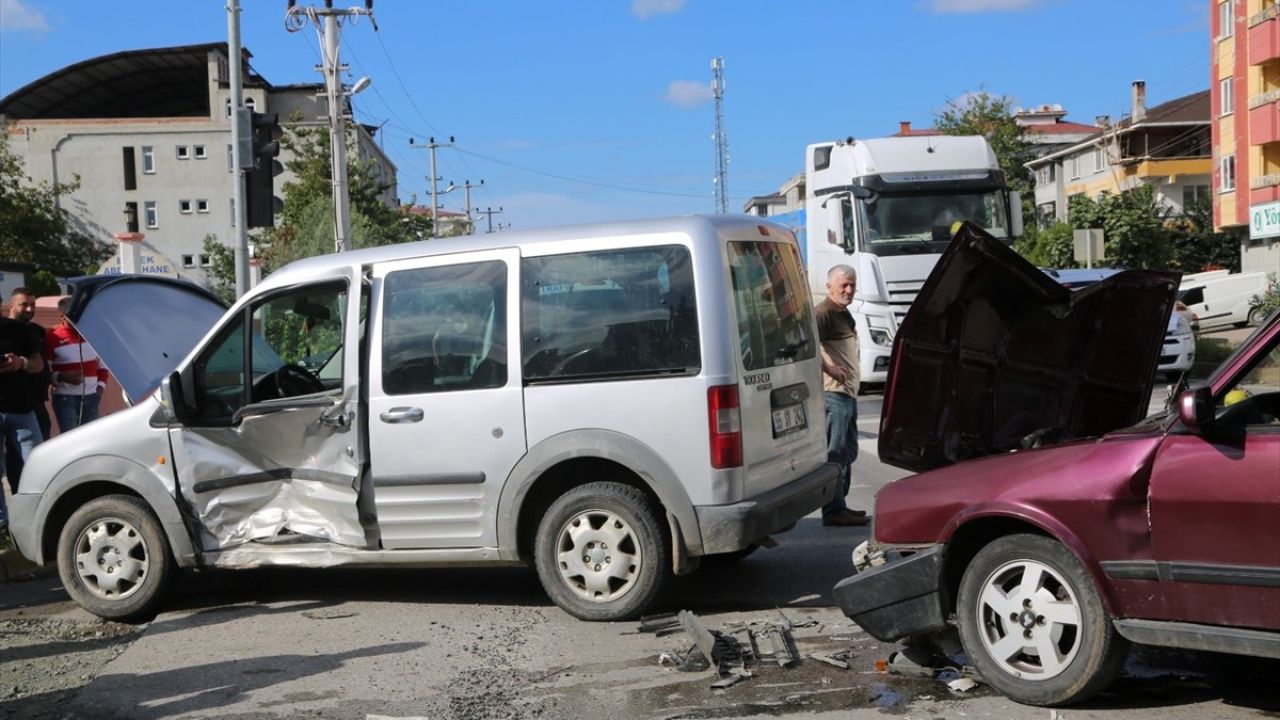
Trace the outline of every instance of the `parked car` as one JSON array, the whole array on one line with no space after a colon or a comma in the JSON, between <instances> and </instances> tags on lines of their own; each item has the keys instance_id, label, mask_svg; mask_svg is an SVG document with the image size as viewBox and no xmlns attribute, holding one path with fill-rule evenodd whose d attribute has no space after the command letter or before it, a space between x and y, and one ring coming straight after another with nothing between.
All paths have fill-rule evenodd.
<instances>
[{"instance_id":1,"label":"parked car","mask_svg":"<svg viewBox=\"0 0 1280 720\"><path fill-rule=\"evenodd\" d=\"M963 230L927 281L898 334L883 406L879 450L883 461L920 472L881 488L874 505L873 539L854 556L862 569L836 586L835 595L844 613L880 641L957 634L969 660L993 687L1020 703L1059 706L1083 700L1104 689L1119 672L1130 642L1280 658L1280 331L1280 313L1272 314L1202 386L1181 390L1165 411L1146 418L1154 368L1161 352L1164 320L1172 310L1178 275L1147 270L1117 273L1082 293L1069 293L991 237L971 227Z\"/></svg>"},{"instance_id":2,"label":"parked car","mask_svg":"<svg viewBox=\"0 0 1280 720\"><path fill-rule=\"evenodd\" d=\"M1195 337L1199 330L1199 319L1183 302L1177 301L1168 319L1162 351L1156 368L1156 372L1171 378L1175 378L1193 367L1195 360ZM1074 291L1080 291L1122 271L1114 268L1043 270L1051 277L1064 287Z\"/></svg>"},{"instance_id":3,"label":"parked car","mask_svg":"<svg viewBox=\"0 0 1280 720\"><path fill-rule=\"evenodd\" d=\"M136 405L44 443L33 452L11 503L12 531L21 553L38 564L56 557L62 582L75 602L104 618L129 619L154 614L177 567L533 564L551 600L580 619L607 620L635 617L657 597L671 575L693 572L700 557L737 553L787 528L834 496L838 468L827 463L816 327L796 239L781 226L744 217L715 216L574 227L399 245L316 257L282 268L225 312L213 296L185 283L146 276L112 276L77 280L69 317L99 351Z\"/></svg>"},{"instance_id":4,"label":"parked car","mask_svg":"<svg viewBox=\"0 0 1280 720\"><path fill-rule=\"evenodd\" d=\"M1266 292L1269 281L1266 272L1232 273L1226 270L1184 275L1177 298L1191 309L1206 327L1233 324L1239 327L1259 324L1263 319L1259 300Z\"/></svg>"}]
</instances>

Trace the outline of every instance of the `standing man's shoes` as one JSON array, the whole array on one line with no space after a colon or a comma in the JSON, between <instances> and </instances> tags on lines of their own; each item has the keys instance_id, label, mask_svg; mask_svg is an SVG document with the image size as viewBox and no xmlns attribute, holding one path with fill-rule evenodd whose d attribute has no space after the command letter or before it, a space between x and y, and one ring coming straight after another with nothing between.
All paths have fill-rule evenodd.
<instances>
[{"instance_id":1,"label":"standing man's shoes","mask_svg":"<svg viewBox=\"0 0 1280 720\"><path fill-rule=\"evenodd\" d=\"M864 526L870 523L870 519L866 516L865 512L860 515L847 509L832 514L823 518L823 526L830 526L843 527Z\"/></svg>"}]
</instances>

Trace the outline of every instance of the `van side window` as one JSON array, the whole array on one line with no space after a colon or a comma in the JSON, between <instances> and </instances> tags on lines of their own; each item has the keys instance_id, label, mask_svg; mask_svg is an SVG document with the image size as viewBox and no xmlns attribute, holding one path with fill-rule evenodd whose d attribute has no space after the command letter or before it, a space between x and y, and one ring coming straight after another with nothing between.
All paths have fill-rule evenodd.
<instances>
[{"instance_id":1,"label":"van side window","mask_svg":"<svg viewBox=\"0 0 1280 720\"><path fill-rule=\"evenodd\" d=\"M335 389L341 386L343 325L346 303L346 285L326 285L299 289L271 297L249 308L221 331L219 337L193 364L196 417L211 422L229 421L235 413L247 404L293 397Z\"/></svg>"},{"instance_id":2,"label":"van side window","mask_svg":"<svg viewBox=\"0 0 1280 720\"><path fill-rule=\"evenodd\" d=\"M689 250L682 246L660 246L527 258L522 261L521 299L524 377L526 381L697 374L702 368L692 266Z\"/></svg>"},{"instance_id":3,"label":"van side window","mask_svg":"<svg viewBox=\"0 0 1280 720\"><path fill-rule=\"evenodd\" d=\"M1196 287L1182 291L1179 295L1178 299L1187 305L1198 305L1204 303L1204 291L1203 287Z\"/></svg>"},{"instance_id":4,"label":"van side window","mask_svg":"<svg viewBox=\"0 0 1280 720\"><path fill-rule=\"evenodd\" d=\"M412 394L502 387L507 384L506 295L508 269L504 261L486 262L414 269L389 273L386 278L383 302L382 356L383 360L382 383L387 394Z\"/></svg>"}]
</instances>

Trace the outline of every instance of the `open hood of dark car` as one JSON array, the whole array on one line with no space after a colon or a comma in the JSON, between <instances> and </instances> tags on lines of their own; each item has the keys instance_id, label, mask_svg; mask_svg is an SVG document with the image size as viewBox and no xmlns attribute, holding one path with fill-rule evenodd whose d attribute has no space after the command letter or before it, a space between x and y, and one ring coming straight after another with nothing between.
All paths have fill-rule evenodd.
<instances>
[{"instance_id":1,"label":"open hood of dark car","mask_svg":"<svg viewBox=\"0 0 1280 720\"><path fill-rule=\"evenodd\" d=\"M1075 293L1065 288L997 240L972 224L965 224L942 255L902 323L896 337L884 397L879 440L880 460L906 469L921 471L1000 452L1100 435L1133 424L1144 418L1180 274L1161 271L1125 271Z\"/></svg>"},{"instance_id":2,"label":"open hood of dark car","mask_svg":"<svg viewBox=\"0 0 1280 720\"><path fill-rule=\"evenodd\" d=\"M71 279L72 297L66 316L94 349L121 386L131 402L135 402L159 386L162 379L172 372L226 311L226 306L213 294L189 282L159 276L137 275L105 275Z\"/></svg>"}]
</instances>

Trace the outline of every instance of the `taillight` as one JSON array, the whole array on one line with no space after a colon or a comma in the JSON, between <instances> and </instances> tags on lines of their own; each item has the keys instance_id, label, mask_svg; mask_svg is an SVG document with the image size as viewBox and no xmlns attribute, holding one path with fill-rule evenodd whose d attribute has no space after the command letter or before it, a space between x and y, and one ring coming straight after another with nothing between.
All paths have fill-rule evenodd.
<instances>
[{"instance_id":1,"label":"taillight","mask_svg":"<svg viewBox=\"0 0 1280 720\"><path fill-rule=\"evenodd\" d=\"M711 463L714 468L721 469L742 466L741 421L739 407L738 385L725 385L708 388L708 410Z\"/></svg>"}]
</instances>

